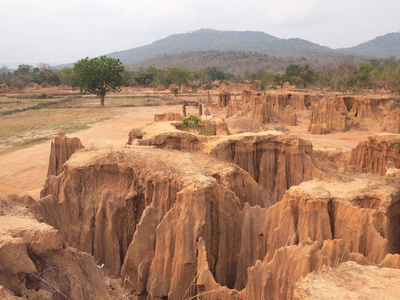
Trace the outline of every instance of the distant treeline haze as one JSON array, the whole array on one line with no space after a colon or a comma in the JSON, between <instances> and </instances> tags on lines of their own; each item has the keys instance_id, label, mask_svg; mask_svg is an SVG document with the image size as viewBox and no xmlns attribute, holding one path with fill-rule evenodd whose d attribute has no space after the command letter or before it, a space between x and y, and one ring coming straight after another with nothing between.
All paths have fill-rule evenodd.
<instances>
[{"instance_id":1,"label":"distant treeline haze","mask_svg":"<svg viewBox=\"0 0 400 300\"><path fill-rule=\"evenodd\" d=\"M295 60L288 58L273 58L262 55L252 55L244 59L243 54L232 52L228 58L221 58L228 65L210 66L200 66L194 61L190 66L180 66L178 61L173 65L160 68L152 65L146 67L136 66L136 70L129 66L123 73L125 85L130 86L140 85L154 87L162 84L166 88L175 83L179 88L183 86L190 86L195 90L201 86L211 89L214 85L226 84L230 82L241 83L252 83L260 89L276 88L287 83L301 87L311 87L326 90L345 91L358 91L367 89L382 90L393 92L400 92L400 61L393 57L385 59L373 59L362 61L355 61L350 58L335 63L323 64L309 63L304 59ZM32 82L39 84L45 83L53 86L68 85L74 88L78 87L78 81L72 67L67 67L55 69L46 64L40 64L35 67L29 65L21 64L15 71L5 67L0 68L0 83L16 88L22 88ZM275 65L263 65L263 56L271 64L279 62ZM245 69L250 64L241 62L251 60L253 67ZM171 56L172 63L175 57ZM208 63L212 63L211 59Z\"/></svg>"}]
</instances>

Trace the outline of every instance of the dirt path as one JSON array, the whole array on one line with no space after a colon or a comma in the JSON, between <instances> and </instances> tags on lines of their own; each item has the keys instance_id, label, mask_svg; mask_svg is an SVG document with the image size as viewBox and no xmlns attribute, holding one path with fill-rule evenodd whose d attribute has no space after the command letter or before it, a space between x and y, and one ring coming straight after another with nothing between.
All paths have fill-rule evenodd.
<instances>
[{"instance_id":1,"label":"dirt path","mask_svg":"<svg viewBox=\"0 0 400 300\"><path fill-rule=\"evenodd\" d=\"M38 200L41 188L46 179L50 146L50 141L38 145L11 153L0 155L0 197L12 193L21 195L28 194ZM181 105L177 106L166 106L126 108L126 113L105 121L95 124L89 129L70 134L67 136L80 138L84 147L109 147L111 148L125 145L128 139L128 133L131 129L141 127L153 122L154 113L175 112L181 112ZM309 140L313 143L314 149L339 148L347 151L355 147L360 141L365 140L371 135L379 132L365 129L361 130L345 132L337 132L325 135L315 135L307 132L308 120L306 117L299 120L298 126L288 126L290 130L290 134Z\"/></svg>"},{"instance_id":2,"label":"dirt path","mask_svg":"<svg viewBox=\"0 0 400 300\"><path fill-rule=\"evenodd\" d=\"M32 147L6 154L0 155L0 197L9 194L30 195L36 199L39 198L40 191L46 179L51 141L36 145ZM129 129L140 127L152 122L155 113L172 112L181 112L181 106L163 106L126 108L126 113L108 120L95 124L89 129L67 135L70 137L77 137L81 139L83 145L87 147L106 147L123 146L127 142Z\"/></svg>"},{"instance_id":3,"label":"dirt path","mask_svg":"<svg viewBox=\"0 0 400 300\"><path fill-rule=\"evenodd\" d=\"M359 142L366 140L369 136L381 133L383 132L378 128L374 130L374 129L363 127L364 128L351 129L346 132L332 132L328 134L312 134L308 132L308 128L309 124L310 116L309 117L310 112L306 112L302 117L298 119L298 123L297 126L287 126L288 129L290 129L290 135L294 135L312 142L314 150L338 148L343 150L348 151L357 146Z\"/></svg>"}]
</instances>

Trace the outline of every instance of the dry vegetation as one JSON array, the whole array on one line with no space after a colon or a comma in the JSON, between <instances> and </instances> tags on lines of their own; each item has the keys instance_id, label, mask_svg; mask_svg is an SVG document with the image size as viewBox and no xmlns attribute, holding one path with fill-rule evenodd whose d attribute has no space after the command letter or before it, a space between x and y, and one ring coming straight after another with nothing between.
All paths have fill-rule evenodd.
<instances>
[{"instance_id":1,"label":"dry vegetation","mask_svg":"<svg viewBox=\"0 0 400 300\"><path fill-rule=\"evenodd\" d=\"M133 91L126 89L120 94L111 94L106 99L106 108L99 108L99 99L91 95L83 95L61 96L57 94L58 90L50 89L41 91L46 93L46 98L40 99L38 95L33 94L29 91L16 94L3 94L0 98L0 154L19 149L40 142L54 138L58 133L63 132L67 133L89 128L91 124L108 119L114 116L122 114L126 111L126 107L147 106L154 106L170 104L176 104L177 101L174 96L169 93L154 94L151 90L147 90L133 93Z\"/></svg>"}]
</instances>

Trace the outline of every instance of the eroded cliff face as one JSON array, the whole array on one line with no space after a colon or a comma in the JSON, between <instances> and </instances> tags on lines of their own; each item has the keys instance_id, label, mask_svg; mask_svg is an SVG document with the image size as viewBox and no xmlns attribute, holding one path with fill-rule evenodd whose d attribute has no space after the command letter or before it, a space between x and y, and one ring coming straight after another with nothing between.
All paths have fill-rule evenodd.
<instances>
[{"instance_id":1,"label":"eroded cliff face","mask_svg":"<svg viewBox=\"0 0 400 300\"><path fill-rule=\"evenodd\" d=\"M54 139L51 144L51 148L49 160L48 172L47 176L54 175L59 175L63 170L63 164L68 160L70 156L78 150L83 148L81 141L77 138L69 138L64 135L60 135Z\"/></svg>"},{"instance_id":2,"label":"eroded cliff face","mask_svg":"<svg viewBox=\"0 0 400 300\"><path fill-rule=\"evenodd\" d=\"M328 99L324 98L324 99L314 105L312 109L308 131L314 134L324 134L329 133L332 131L339 131L344 132L349 129L349 119L346 114L342 114L336 100Z\"/></svg>"},{"instance_id":3,"label":"eroded cliff face","mask_svg":"<svg viewBox=\"0 0 400 300\"><path fill-rule=\"evenodd\" d=\"M200 136L193 133L180 131L171 123L159 122L130 133L131 146L123 149L82 151L76 153L65 163L63 172L57 176L50 176L43 190L43 197L36 206L40 218L57 228L67 244L89 253L115 275L120 276L126 291L137 299L185 299L201 293L211 299L292 299L296 282L310 272L320 270L324 265L336 268L344 261L399 267L400 239L400 191L396 178L380 177L361 174L333 175L315 178L324 174L315 167L311 143L298 138L274 132L250 133L227 136ZM347 110L348 104L342 99L332 104ZM374 147L381 149L384 145L378 140Z\"/></svg>"},{"instance_id":4,"label":"eroded cliff face","mask_svg":"<svg viewBox=\"0 0 400 300\"><path fill-rule=\"evenodd\" d=\"M128 278L126 288L138 296L182 298L197 273L197 244L201 237L207 249L206 255L208 266L215 279L223 285L234 286L236 278L236 269L245 269L251 265L242 266L237 258L240 248L234 245L240 244L241 236L236 229L238 225L234 216L240 212L245 204L263 206L257 184L248 173L234 165L219 161L204 155L143 148L135 148L111 153L94 151L75 154L65 165L64 178L59 181L58 195L49 195L39 201L38 209L45 220L58 228L69 244L91 254L115 274Z\"/></svg>"},{"instance_id":5,"label":"eroded cliff face","mask_svg":"<svg viewBox=\"0 0 400 300\"><path fill-rule=\"evenodd\" d=\"M180 299L206 292L210 299L225 298L252 299L291 299L296 281L311 271L318 271L325 265L336 267L343 261L352 260L363 264L396 263L392 256L400 252L400 192L395 179L371 177L359 175L313 179L291 187L280 202L267 208L265 189L270 188L278 193L279 189L265 183L271 165L280 171L270 176L274 178L284 178L287 185L291 174L307 174L301 162L311 159L307 143L295 138L279 135L271 136L248 134L222 138L212 138L203 142L200 153L188 153L172 150L138 147L114 151L88 151L74 154L64 166L64 172L49 190L57 192L39 200L38 209L45 221L59 229L67 243L91 254L122 280L127 291L139 299L168 297L172 299ZM281 175L282 169L290 171ZM144 134L142 141L149 141Z\"/></svg>"},{"instance_id":6,"label":"eroded cliff face","mask_svg":"<svg viewBox=\"0 0 400 300\"><path fill-rule=\"evenodd\" d=\"M252 112L252 118L259 122L263 124L278 123L278 124L282 122L282 119L278 114L268 102L264 100L265 101L255 101Z\"/></svg>"},{"instance_id":7,"label":"eroded cliff face","mask_svg":"<svg viewBox=\"0 0 400 300\"><path fill-rule=\"evenodd\" d=\"M101 271L96 265L92 256L67 246L60 233L53 227L44 223L39 223L27 208L36 204L32 198L13 195L0 201L1 212L0 223L0 296L4 299L39 299L110 299Z\"/></svg>"},{"instance_id":8,"label":"eroded cliff face","mask_svg":"<svg viewBox=\"0 0 400 300\"><path fill-rule=\"evenodd\" d=\"M385 131L395 133L399 133L399 129L398 106L395 99L383 96L368 97L362 96L344 96L334 95L334 96L312 103L312 110L309 127L309 132L317 134L323 134L335 131L341 131L343 132L355 127L374 128L380 127Z\"/></svg>"},{"instance_id":9,"label":"eroded cliff face","mask_svg":"<svg viewBox=\"0 0 400 300\"><path fill-rule=\"evenodd\" d=\"M369 263L377 264L381 262L388 253L399 253L398 241L400 232L397 228L400 216L398 212L399 202L399 192L396 179L360 176L345 176L339 179L329 178L322 180L315 180L303 183L298 186L291 188L285 197L291 204L296 222L299 242L307 238L321 242L330 239L342 239L350 252L359 253L366 257Z\"/></svg>"},{"instance_id":10,"label":"eroded cliff face","mask_svg":"<svg viewBox=\"0 0 400 300\"><path fill-rule=\"evenodd\" d=\"M245 289L239 293L245 299L292 299L296 282L311 272L320 270L323 266L336 267L343 261L362 259L356 255L348 252L344 246L343 240L331 240L325 241L322 245L317 242L313 242L309 241L302 242L298 245L283 247L277 250L272 260L268 262L257 261L255 265L248 269L248 283Z\"/></svg>"},{"instance_id":11,"label":"eroded cliff face","mask_svg":"<svg viewBox=\"0 0 400 300\"><path fill-rule=\"evenodd\" d=\"M400 168L400 153L391 146L394 142L400 141L400 135L394 134L382 134L380 135L370 136L367 141L360 142L356 148L352 149L347 158L348 164L348 168L356 172L369 173L375 174L383 176L389 168Z\"/></svg>"},{"instance_id":12,"label":"eroded cliff face","mask_svg":"<svg viewBox=\"0 0 400 300\"><path fill-rule=\"evenodd\" d=\"M319 101L319 98L314 94L291 92L269 92L265 94L265 99L269 101L274 108L277 113L282 114L288 107L297 110L308 110L315 103Z\"/></svg>"},{"instance_id":13,"label":"eroded cliff face","mask_svg":"<svg viewBox=\"0 0 400 300\"><path fill-rule=\"evenodd\" d=\"M273 204L281 200L283 195L287 189L294 185L298 185L303 181L312 179L315 175L320 174L319 170L315 167L312 146L310 142L291 136L287 136L280 134L269 134L261 133L259 134L246 134L222 137L217 140L212 140L204 144L202 152L221 160L230 162L236 164L249 173L259 185L264 195L264 202L266 206Z\"/></svg>"},{"instance_id":14,"label":"eroded cliff face","mask_svg":"<svg viewBox=\"0 0 400 300\"><path fill-rule=\"evenodd\" d=\"M281 200L283 195L287 189L294 185L298 185L303 181L312 179L317 175L321 173L315 165L312 144L308 141L292 136L288 136L275 131L270 131L259 133L246 133L235 135L213 137L201 136L188 132L183 132L178 130L161 132L153 130L154 124L148 129L144 129L142 138L137 140L138 145L154 146L165 149L174 149L182 151L203 153L216 158L220 160L233 163L239 166L250 174L258 184L263 194L264 200L264 205L268 206Z\"/></svg>"},{"instance_id":15,"label":"eroded cliff face","mask_svg":"<svg viewBox=\"0 0 400 300\"><path fill-rule=\"evenodd\" d=\"M399 133L399 126L398 107L397 100L386 96L361 96L334 94L323 97L315 93L307 93L281 90L277 91L258 92L246 90L242 92L240 103L233 102L236 105L228 105L228 109L222 110L214 107L210 109L216 114L227 112L224 116L228 119L244 116L250 117L263 124L283 124L293 126L297 126L297 119L310 116L309 131L314 134L325 134L336 131L340 132L344 132L356 127L372 128L380 127L385 131L395 133Z\"/></svg>"},{"instance_id":16,"label":"eroded cliff face","mask_svg":"<svg viewBox=\"0 0 400 300\"><path fill-rule=\"evenodd\" d=\"M203 288L204 292L212 293L211 299L229 298L250 299L291 299L297 281L310 272L321 270L325 266L336 268L344 261L354 261L360 264L379 264L398 268L400 229L399 190L396 180L375 178L364 176L329 178L308 181L290 189L282 201L268 208L252 207L246 205L238 218L243 218L242 231L247 233L247 239L242 239L241 250L238 259L265 257L254 262L252 267L247 268L246 276L238 276L235 285L235 290L227 290L220 287L209 278L199 283L209 282ZM202 274L206 279L210 274Z\"/></svg>"}]
</instances>

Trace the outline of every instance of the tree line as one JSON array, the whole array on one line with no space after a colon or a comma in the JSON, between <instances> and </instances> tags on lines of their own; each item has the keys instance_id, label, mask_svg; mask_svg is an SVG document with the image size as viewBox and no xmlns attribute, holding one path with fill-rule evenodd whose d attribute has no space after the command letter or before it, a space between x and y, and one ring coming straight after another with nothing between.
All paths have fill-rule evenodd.
<instances>
[{"instance_id":1,"label":"tree line","mask_svg":"<svg viewBox=\"0 0 400 300\"><path fill-rule=\"evenodd\" d=\"M350 62L344 62L334 65L328 65L319 70L314 69L307 64L303 65L293 64L287 66L284 73L275 73L264 70L259 70L256 72L247 72L244 77L260 87L260 89L265 89L269 87L275 87L282 86L286 83L300 87L307 87L314 88L326 91L357 92L368 90L372 90L376 92L379 90L383 90L394 93L400 93L400 61L392 57L387 59L372 59L364 62L358 65Z\"/></svg>"},{"instance_id":2,"label":"tree line","mask_svg":"<svg viewBox=\"0 0 400 300\"><path fill-rule=\"evenodd\" d=\"M255 85L261 90L278 87L287 84L294 85L298 87L308 87L320 89L326 91L332 90L346 92L357 92L365 90L383 90L391 92L400 92L400 61L393 57L386 59L373 59L357 64L350 60L339 63L327 65L317 69L307 64L289 64L282 73L274 72L267 69L260 69L254 72L245 72L244 77L236 76L217 67L200 67L194 70L181 66L172 66L159 69L154 66L150 66L145 69L130 71L125 69L121 70L122 84L126 86L132 86L136 85L154 87L162 84L166 89L172 84L176 85L179 92L183 86L189 86L195 90L201 86L211 89L216 81L227 84L231 82L240 83L250 83ZM20 88L31 82L39 84L45 83L55 86L63 84L74 88L79 87L79 80L73 67L66 67L59 69L53 68L46 64L38 64L36 68L29 65L21 64L15 71L3 66L0 70L0 83L15 87Z\"/></svg>"}]
</instances>

